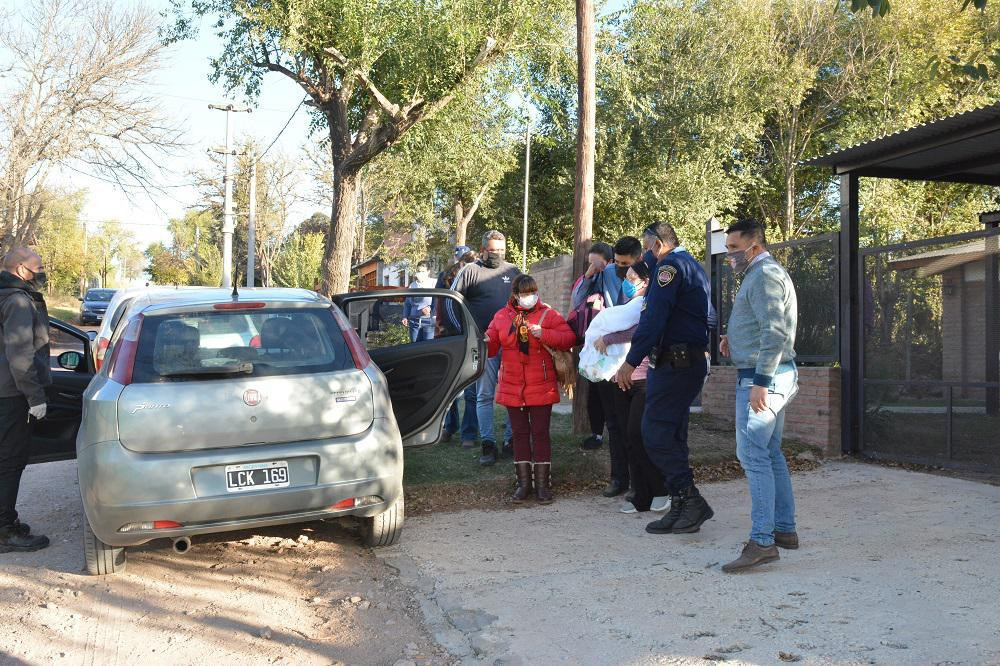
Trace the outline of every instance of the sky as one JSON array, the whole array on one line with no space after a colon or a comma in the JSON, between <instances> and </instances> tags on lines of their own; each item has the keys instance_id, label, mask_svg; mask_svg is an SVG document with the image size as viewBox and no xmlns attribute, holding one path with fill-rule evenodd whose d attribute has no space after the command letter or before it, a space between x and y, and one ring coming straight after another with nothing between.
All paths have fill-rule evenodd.
<instances>
[{"instance_id":1,"label":"sky","mask_svg":"<svg viewBox=\"0 0 1000 666\"><path fill-rule=\"evenodd\" d=\"M63 171L57 177L56 184L87 190L88 194L83 214L90 231L95 231L103 220L116 219L131 231L143 247L153 242L170 240L166 225L169 219L183 216L186 210L198 203L198 191L192 186L190 172L212 168L207 150L225 145L226 112L207 109L208 105L234 102L241 107L247 104L239 94L227 95L222 85L214 85L209 80L211 57L221 53L221 42L205 22L199 32L198 38L170 46L167 50L163 68L145 92L160 105L169 118L183 128L186 147L175 156L162 160L164 192L149 197L141 190L133 190L130 197L114 184L73 171ZM299 87L280 74L270 73L265 76L261 94L252 113L233 113L234 137L253 136L264 146L269 145L290 118L290 123L271 150L271 154L297 155L309 138L309 115L303 106L292 116L303 96ZM302 203L293 207L291 221L297 222L315 212L317 205ZM169 10L169 0L151 0L143 3L157 11ZM121 6L131 6L132 2L120 0Z\"/></svg>"}]
</instances>

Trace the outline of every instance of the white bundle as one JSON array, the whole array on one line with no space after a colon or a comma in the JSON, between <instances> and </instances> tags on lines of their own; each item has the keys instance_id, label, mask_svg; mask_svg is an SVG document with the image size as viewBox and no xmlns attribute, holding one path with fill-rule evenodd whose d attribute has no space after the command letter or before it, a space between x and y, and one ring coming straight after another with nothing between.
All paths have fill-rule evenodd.
<instances>
[{"instance_id":1,"label":"white bundle","mask_svg":"<svg viewBox=\"0 0 1000 666\"><path fill-rule=\"evenodd\" d=\"M579 356L579 373L590 381L611 380L624 361L630 347L630 343L610 344L603 355L594 347L594 342L605 335L629 329L638 324L642 310L643 297L633 299L626 304L606 309L598 313L592 321L585 335L585 342Z\"/></svg>"}]
</instances>

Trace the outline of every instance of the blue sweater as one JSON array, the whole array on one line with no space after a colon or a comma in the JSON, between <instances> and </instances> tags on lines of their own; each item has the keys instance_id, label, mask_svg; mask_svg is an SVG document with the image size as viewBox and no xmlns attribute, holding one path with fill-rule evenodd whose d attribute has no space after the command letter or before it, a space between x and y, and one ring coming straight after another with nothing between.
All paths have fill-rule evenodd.
<instances>
[{"instance_id":1,"label":"blue sweater","mask_svg":"<svg viewBox=\"0 0 1000 666\"><path fill-rule=\"evenodd\" d=\"M794 345L797 323L797 304L795 288L786 270L772 256L766 256L748 268L734 302L727 329L731 360L742 376L753 374L754 385L766 387L770 385L779 364L792 361L795 357Z\"/></svg>"}]
</instances>

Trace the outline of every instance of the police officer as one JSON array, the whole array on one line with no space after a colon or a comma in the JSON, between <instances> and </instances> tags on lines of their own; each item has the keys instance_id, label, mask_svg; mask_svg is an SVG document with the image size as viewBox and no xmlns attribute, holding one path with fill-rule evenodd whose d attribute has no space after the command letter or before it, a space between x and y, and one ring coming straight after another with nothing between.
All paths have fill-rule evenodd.
<instances>
[{"instance_id":1,"label":"police officer","mask_svg":"<svg viewBox=\"0 0 1000 666\"><path fill-rule=\"evenodd\" d=\"M649 458L662 472L671 496L671 510L660 519L649 524L645 531L656 534L697 532L702 524L713 516L713 511L694 486L693 473L689 463L688 434L690 406L702 388L708 371L707 351L709 340L709 328L716 325L714 309L711 305L708 278L700 265L679 243L675 230L668 222L651 225L644 232L656 263L647 292L642 314L625 362L618 371L615 380L624 390L630 387L632 370L648 355L650 360L647 382L646 406L642 422L642 435Z\"/></svg>"}]
</instances>

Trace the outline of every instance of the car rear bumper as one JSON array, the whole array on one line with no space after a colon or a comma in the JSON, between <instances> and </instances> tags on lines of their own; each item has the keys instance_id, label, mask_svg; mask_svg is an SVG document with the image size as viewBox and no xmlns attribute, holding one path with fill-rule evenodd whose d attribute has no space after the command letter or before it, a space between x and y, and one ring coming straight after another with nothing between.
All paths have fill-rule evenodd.
<instances>
[{"instance_id":1,"label":"car rear bumper","mask_svg":"<svg viewBox=\"0 0 1000 666\"><path fill-rule=\"evenodd\" d=\"M373 516L387 509L402 493L402 446L394 420L379 418L363 433L354 437L191 452L144 454L130 451L114 440L85 447L78 451L78 467L85 514L98 539L112 546L137 545L157 538L186 536L298 522L343 515ZM226 465L280 460L289 462L290 487L237 493L226 492L223 469ZM119 532L125 524L169 520L182 524L180 528ZM379 496L383 501L364 507L333 511L333 505L349 498Z\"/></svg>"}]
</instances>

